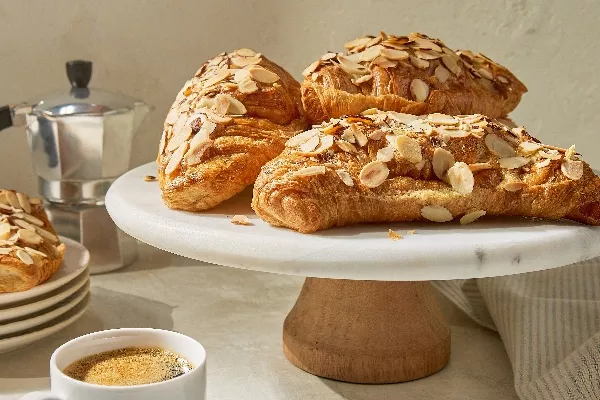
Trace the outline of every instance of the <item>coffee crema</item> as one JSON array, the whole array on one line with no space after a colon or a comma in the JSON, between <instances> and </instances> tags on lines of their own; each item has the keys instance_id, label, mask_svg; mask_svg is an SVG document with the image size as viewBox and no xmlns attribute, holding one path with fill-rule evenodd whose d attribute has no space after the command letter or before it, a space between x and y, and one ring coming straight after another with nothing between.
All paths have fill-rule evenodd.
<instances>
[{"instance_id":1,"label":"coffee crema","mask_svg":"<svg viewBox=\"0 0 600 400\"><path fill-rule=\"evenodd\" d=\"M176 353L160 348L148 348L128 347L91 355L74 362L64 369L63 373L74 379L88 383L107 386L131 386L156 383L172 379L193 370L193 366L188 360Z\"/></svg>"}]
</instances>

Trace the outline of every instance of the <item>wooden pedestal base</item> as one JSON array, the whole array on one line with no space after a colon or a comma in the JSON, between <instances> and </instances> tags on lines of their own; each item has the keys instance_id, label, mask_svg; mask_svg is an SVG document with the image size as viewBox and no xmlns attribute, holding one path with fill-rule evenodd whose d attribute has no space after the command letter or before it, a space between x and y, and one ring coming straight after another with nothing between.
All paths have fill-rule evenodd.
<instances>
[{"instance_id":1,"label":"wooden pedestal base","mask_svg":"<svg viewBox=\"0 0 600 400\"><path fill-rule=\"evenodd\" d=\"M283 345L286 356L296 366L314 375L349 382L374 384L404 382L428 376L442 369L449 362L450 350L450 330L444 319L428 282L397 282L365 281L307 278L297 301L285 320L283 332Z\"/></svg>"}]
</instances>

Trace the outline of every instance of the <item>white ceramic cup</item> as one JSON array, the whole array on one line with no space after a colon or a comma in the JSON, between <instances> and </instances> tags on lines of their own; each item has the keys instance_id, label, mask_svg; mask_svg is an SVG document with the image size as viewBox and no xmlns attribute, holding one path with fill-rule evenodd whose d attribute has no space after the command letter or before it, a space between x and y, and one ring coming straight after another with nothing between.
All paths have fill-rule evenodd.
<instances>
[{"instance_id":1,"label":"white ceramic cup","mask_svg":"<svg viewBox=\"0 0 600 400\"><path fill-rule=\"evenodd\" d=\"M124 328L97 332L78 337L64 344L54 351L50 360L51 391L30 393L22 397L21 400L130 400L134 399L155 400L205 400L206 394L206 351L200 343L189 337L175 332L163 330L146 328ZM127 347L159 347L176 353L187 359L194 367L191 371L175 378L158 383L132 386L107 386L85 383L69 377L62 372L70 364L84 357L103 352Z\"/></svg>"}]
</instances>

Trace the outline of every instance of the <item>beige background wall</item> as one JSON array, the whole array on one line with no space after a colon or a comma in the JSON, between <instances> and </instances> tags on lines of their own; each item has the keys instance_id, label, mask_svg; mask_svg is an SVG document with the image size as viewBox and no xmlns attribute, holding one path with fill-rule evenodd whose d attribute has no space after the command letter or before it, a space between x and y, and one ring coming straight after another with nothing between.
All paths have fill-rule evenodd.
<instances>
[{"instance_id":1,"label":"beige background wall","mask_svg":"<svg viewBox=\"0 0 600 400\"><path fill-rule=\"evenodd\" d=\"M48 91L68 88L63 63L69 59L84 58L94 60L93 86L119 91L145 100L158 108L144 124L136 141L133 165L153 160L166 110L185 80L191 76L205 59L221 51L241 47L253 47L289 69L297 78L305 66L328 49L337 50L346 41L366 33L384 31L400 34L418 30L440 38L453 48L467 48L480 51L512 69L530 90L512 117L547 142L563 146L575 143L594 167L600 168L600 98L598 69L600 65L600 2L593 0L576 1L556 0L451 1L365 0L349 2L339 0L197 1L55 0L0 0L0 104L35 98ZM12 128L0 133L0 185L34 193L36 188L23 128Z\"/></svg>"}]
</instances>

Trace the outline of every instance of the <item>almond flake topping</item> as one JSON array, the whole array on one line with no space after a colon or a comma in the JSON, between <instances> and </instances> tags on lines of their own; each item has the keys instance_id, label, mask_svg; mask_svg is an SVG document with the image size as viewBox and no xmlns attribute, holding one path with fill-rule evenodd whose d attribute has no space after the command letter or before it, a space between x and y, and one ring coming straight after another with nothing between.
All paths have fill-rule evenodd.
<instances>
[{"instance_id":1,"label":"almond flake topping","mask_svg":"<svg viewBox=\"0 0 600 400\"><path fill-rule=\"evenodd\" d=\"M456 76L460 75L461 69L458 63L459 58L454 54L450 55L451 54L444 54L442 57L442 61L445 66Z\"/></svg>"},{"instance_id":2,"label":"almond flake topping","mask_svg":"<svg viewBox=\"0 0 600 400\"><path fill-rule=\"evenodd\" d=\"M531 154L536 152L542 148L542 145L538 143L526 141L525 142L521 142L519 145L519 149L526 154Z\"/></svg>"},{"instance_id":3,"label":"almond flake topping","mask_svg":"<svg viewBox=\"0 0 600 400\"><path fill-rule=\"evenodd\" d=\"M430 122L439 125L458 125L459 121L455 118L452 116L444 114L438 113L428 114L427 118Z\"/></svg>"},{"instance_id":4,"label":"almond flake topping","mask_svg":"<svg viewBox=\"0 0 600 400\"><path fill-rule=\"evenodd\" d=\"M18 249L16 252L16 256L24 263L27 265L32 265L34 262L31 256L26 252L24 250Z\"/></svg>"},{"instance_id":5,"label":"almond flake topping","mask_svg":"<svg viewBox=\"0 0 600 400\"><path fill-rule=\"evenodd\" d=\"M417 50L416 52L415 50L415 55L419 58L425 60L432 60L437 59L442 57L443 55L438 52L431 50Z\"/></svg>"},{"instance_id":6,"label":"almond flake topping","mask_svg":"<svg viewBox=\"0 0 600 400\"><path fill-rule=\"evenodd\" d=\"M520 168L528 164L531 160L530 158L516 156L518 157L511 157L501 158L498 160L501 167L508 169L515 169Z\"/></svg>"},{"instance_id":7,"label":"almond flake topping","mask_svg":"<svg viewBox=\"0 0 600 400\"><path fill-rule=\"evenodd\" d=\"M388 232L388 236L392 241L396 241L401 239L404 237L400 234L399 234L391 229L389 229Z\"/></svg>"},{"instance_id":8,"label":"almond flake topping","mask_svg":"<svg viewBox=\"0 0 600 400\"><path fill-rule=\"evenodd\" d=\"M535 164L538 169L539 167L539 169L547 167L550 164L551 160L547 158L542 161L538 162Z\"/></svg>"},{"instance_id":9,"label":"almond flake topping","mask_svg":"<svg viewBox=\"0 0 600 400\"><path fill-rule=\"evenodd\" d=\"M527 188L527 184L523 182L508 182L502 186L506 191L513 192L519 191L523 189Z\"/></svg>"},{"instance_id":10,"label":"almond flake topping","mask_svg":"<svg viewBox=\"0 0 600 400\"><path fill-rule=\"evenodd\" d=\"M236 65L240 67L245 67L245 66L258 64L262 61L261 55L260 53L256 53L256 55L252 57L231 57L231 62Z\"/></svg>"},{"instance_id":11,"label":"almond flake topping","mask_svg":"<svg viewBox=\"0 0 600 400\"><path fill-rule=\"evenodd\" d=\"M372 63L379 66L383 68L392 68L397 66L397 62L386 59L385 57L379 56L372 61Z\"/></svg>"},{"instance_id":12,"label":"almond flake topping","mask_svg":"<svg viewBox=\"0 0 600 400\"><path fill-rule=\"evenodd\" d=\"M258 87L254 81L248 77L248 78L242 80L238 85L238 89L240 93L252 93L257 91Z\"/></svg>"},{"instance_id":13,"label":"almond flake topping","mask_svg":"<svg viewBox=\"0 0 600 400\"><path fill-rule=\"evenodd\" d=\"M460 220L460 224L462 225L466 225L474 222L483 216L486 215L486 211L482 210L478 210L469 213L463 216Z\"/></svg>"},{"instance_id":14,"label":"almond flake topping","mask_svg":"<svg viewBox=\"0 0 600 400\"><path fill-rule=\"evenodd\" d=\"M227 69L219 69L221 70L217 70L214 74L210 76L206 82L204 83L204 87L209 87L215 85L220 82L226 79L231 73L231 71Z\"/></svg>"},{"instance_id":15,"label":"almond flake topping","mask_svg":"<svg viewBox=\"0 0 600 400\"><path fill-rule=\"evenodd\" d=\"M479 74L486 79L491 80L495 79L494 78L493 74L487 69L485 68L481 68L477 70Z\"/></svg>"},{"instance_id":16,"label":"almond flake topping","mask_svg":"<svg viewBox=\"0 0 600 400\"><path fill-rule=\"evenodd\" d=\"M378 150L376 157L377 160L383 162L388 162L392 160L394 156L394 147L390 146L385 147Z\"/></svg>"},{"instance_id":17,"label":"almond flake topping","mask_svg":"<svg viewBox=\"0 0 600 400\"><path fill-rule=\"evenodd\" d=\"M413 79L410 85L410 89L411 93L416 101L421 102L425 101L429 95L429 87L426 83L419 79Z\"/></svg>"},{"instance_id":18,"label":"almond flake topping","mask_svg":"<svg viewBox=\"0 0 600 400\"><path fill-rule=\"evenodd\" d=\"M386 58L390 60L394 60L396 61L401 60L405 60L409 58L409 53L405 51L401 50L382 48L380 52L381 55Z\"/></svg>"},{"instance_id":19,"label":"almond flake topping","mask_svg":"<svg viewBox=\"0 0 600 400\"><path fill-rule=\"evenodd\" d=\"M374 75L368 74L352 80L352 81L355 85L359 85L372 79Z\"/></svg>"},{"instance_id":20,"label":"almond flake topping","mask_svg":"<svg viewBox=\"0 0 600 400\"><path fill-rule=\"evenodd\" d=\"M468 194L472 193L474 185L474 177L472 172L467 164L463 162L456 162L447 172L448 180L454 191L455 191L461 194Z\"/></svg>"},{"instance_id":21,"label":"almond flake topping","mask_svg":"<svg viewBox=\"0 0 600 400\"><path fill-rule=\"evenodd\" d=\"M309 65L302 73L303 77L307 77L317 70L316 69L320 66L321 62L321 60L319 59Z\"/></svg>"},{"instance_id":22,"label":"almond flake topping","mask_svg":"<svg viewBox=\"0 0 600 400\"><path fill-rule=\"evenodd\" d=\"M12 249L10 248L0 248L0 255L7 255L11 253L12 251Z\"/></svg>"},{"instance_id":23,"label":"almond flake topping","mask_svg":"<svg viewBox=\"0 0 600 400\"><path fill-rule=\"evenodd\" d=\"M232 225L233 224L247 226L252 225L250 220L247 216L243 215L234 215L231 220Z\"/></svg>"},{"instance_id":24,"label":"almond flake topping","mask_svg":"<svg viewBox=\"0 0 600 400\"><path fill-rule=\"evenodd\" d=\"M478 171L491 169L493 168L491 164L487 163L472 163L474 164L469 164L469 167L472 172L476 172Z\"/></svg>"},{"instance_id":25,"label":"almond flake topping","mask_svg":"<svg viewBox=\"0 0 600 400\"><path fill-rule=\"evenodd\" d=\"M253 79L259 82L264 83L271 84L281 79L277 74L270 71L260 66L254 66L249 69L250 75Z\"/></svg>"},{"instance_id":26,"label":"almond flake topping","mask_svg":"<svg viewBox=\"0 0 600 400\"><path fill-rule=\"evenodd\" d=\"M369 69L360 64L350 60L346 57L340 55L336 58L338 58L340 68L349 74L354 75L365 75L370 73Z\"/></svg>"},{"instance_id":27,"label":"almond flake topping","mask_svg":"<svg viewBox=\"0 0 600 400\"><path fill-rule=\"evenodd\" d=\"M165 168L165 174L169 175L173 173L177 168L180 164L188 148L188 144L189 143L185 142L175 150L172 154L170 159Z\"/></svg>"},{"instance_id":28,"label":"almond flake topping","mask_svg":"<svg viewBox=\"0 0 600 400\"><path fill-rule=\"evenodd\" d=\"M559 160L563 157L562 156L557 150L550 150L546 151L544 150L540 150L538 154L543 158L545 158L551 160Z\"/></svg>"},{"instance_id":29,"label":"almond flake topping","mask_svg":"<svg viewBox=\"0 0 600 400\"><path fill-rule=\"evenodd\" d=\"M489 150L495 154L499 157L512 157L516 156L516 152L514 148L507 142L495 134L492 133L485 136L485 143Z\"/></svg>"},{"instance_id":30,"label":"almond flake topping","mask_svg":"<svg viewBox=\"0 0 600 400\"><path fill-rule=\"evenodd\" d=\"M40 251L33 249L29 247L25 246L24 249L25 251L31 255L33 255L38 256L43 258L47 258L47 255L44 253Z\"/></svg>"},{"instance_id":31,"label":"almond flake topping","mask_svg":"<svg viewBox=\"0 0 600 400\"><path fill-rule=\"evenodd\" d=\"M430 63L427 61L416 57L410 56L409 56L411 64L417 68L422 69L426 69L429 67Z\"/></svg>"},{"instance_id":32,"label":"almond flake topping","mask_svg":"<svg viewBox=\"0 0 600 400\"><path fill-rule=\"evenodd\" d=\"M582 161L573 161L567 158L561 165L561 171L568 179L573 180L578 180L582 178L584 171L584 165Z\"/></svg>"},{"instance_id":33,"label":"almond flake topping","mask_svg":"<svg viewBox=\"0 0 600 400\"><path fill-rule=\"evenodd\" d=\"M344 140L338 140L336 143L338 147L342 150L346 152L352 153L356 153L357 151L356 147L352 144Z\"/></svg>"},{"instance_id":34,"label":"almond flake topping","mask_svg":"<svg viewBox=\"0 0 600 400\"><path fill-rule=\"evenodd\" d=\"M450 72L445 68L441 65L439 65L435 70L434 74L437 80L441 83L445 83L450 76Z\"/></svg>"},{"instance_id":35,"label":"almond flake topping","mask_svg":"<svg viewBox=\"0 0 600 400\"><path fill-rule=\"evenodd\" d=\"M389 174L389 169L385 164L380 161L374 161L369 163L363 167L360 173L359 178L362 184L369 188L373 188L377 187L383 183Z\"/></svg>"},{"instance_id":36,"label":"almond flake topping","mask_svg":"<svg viewBox=\"0 0 600 400\"><path fill-rule=\"evenodd\" d=\"M310 167L305 167L293 173L294 176L302 177L306 177L316 175L321 175L326 173L326 167L324 166L308 166Z\"/></svg>"},{"instance_id":37,"label":"almond flake topping","mask_svg":"<svg viewBox=\"0 0 600 400\"><path fill-rule=\"evenodd\" d=\"M317 129L313 129L298 133L300 134L294 136L288 140L285 144L288 147L296 147L312 138L314 136L319 134L319 130Z\"/></svg>"},{"instance_id":38,"label":"almond flake topping","mask_svg":"<svg viewBox=\"0 0 600 400\"><path fill-rule=\"evenodd\" d=\"M383 50L383 46L379 45L377 45L368 48L364 51L359 54L359 56L358 61L363 62L368 62L373 60L377 58L380 54L381 50Z\"/></svg>"},{"instance_id":39,"label":"almond flake topping","mask_svg":"<svg viewBox=\"0 0 600 400\"><path fill-rule=\"evenodd\" d=\"M415 139L405 135L401 135L396 138L395 143L394 143L400 157L405 159L411 163L419 163L422 159L422 151L419 142Z\"/></svg>"},{"instance_id":40,"label":"almond flake topping","mask_svg":"<svg viewBox=\"0 0 600 400\"><path fill-rule=\"evenodd\" d=\"M39 244L44 240L41 236L36 233L29 230L23 229L19 229L17 233L20 239L26 243L31 244Z\"/></svg>"},{"instance_id":41,"label":"almond flake topping","mask_svg":"<svg viewBox=\"0 0 600 400\"><path fill-rule=\"evenodd\" d=\"M299 147L300 151L305 152L310 152L316 149L320 142L320 138L317 134L305 142L300 145Z\"/></svg>"},{"instance_id":42,"label":"almond flake topping","mask_svg":"<svg viewBox=\"0 0 600 400\"><path fill-rule=\"evenodd\" d=\"M421 208L421 213L422 217L430 221L442 223L452 221L453 217L449 210L444 207L435 205L429 205Z\"/></svg>"},{"instance_id":43,"label":"almond flake topping","mask_svg":"<svg viewBox=\"0 0 600 400\"><path fill-rule=\"evenodd\" d=\"M45 239L46 239L53 243L58 243L59 241L57 236L50 232L40 227L36 227L36 232Z\"/></svg>"},{"instance_id":44,"label":"almond flake topping","mask_svg":"<svg viewBox=\"0 0 600 400\"><path fill-rule=\"evenodd\" d=\"M22 209L19 201L17 196L16 195L13 191L5 191L4 193L10 205L14 208L19 210Z\"/></svg>"},{"instance_id":45,"label":"almond flake topping","mask_svg":"<svg viewBox=\"0 0 600 400\"><path fill-rule=\"evenodd\" d=\"M350 187L354 186L354 183L352 178L350 174L344 170L340 170L342 169L335 171L344 184Z\"/></svg>"},{"instance_id":46,"label":"almond flake topping","mask_svg":"<svg viewBox=\"0 0 600 400\"><path fill-rule=\"evenodd\" d=\"M31 213L31 206L28 198L25 194L18 192L16 194L19 204L24 211L29 214Z\"/></svg>"},{"instance_id":47,"label":"almond flake topping","mask_svg":"<svg viewBox=\"0 0 600 400\"><path fill-rule=\"evenodd\" d=\"M35 226L23 220L19 219L13 218L13 223L17 226L24 229L34 232L35 232L36 228Z\"/></svg>"},{"instance_id":48,"label":"almond flake topping","mask_svg":"<svg viewBox=\"0 0 600 400\"><path fill-rule=\"evenodd\" d=\"M435 174L438 179L443 180L447 178L446 174L449 169L455 164L455 160L453 155L448 151L439 147L434 150L432 161L432 166Z\"/></svg>"},{"instance_id":49,"label":"almond flake topping","mask_svg":"<svg viewBox=\"0 0 600 400\"><path fill-rule=\"evenodd\" d=\"M334 141L334 137L330 135L327 135L321 138L320 139L320 144L315 150L308 152L304 152L300 154L302 154L310 156L317 155L323 153L327 150L333 145Z\"/></svg>"},{"instance_id":50,"label":"almond flake topping","mask_svg":"<svg viewBox=\"0 0 600 400\"><path fill-rule=\"evenodd\" d=\"M189 139L192 133L192 129L190 125L186 125L182 127L176 132L169 142L167 146L167 150L171 152L175 150L180 147L182 143Z\"/></svg>"},{"instance_id":51,"label":"almond flake topping","mask_svg":"<svg viewBox=\"0 0 600 400\"><path fill-rule=\"evenodd\" d=\"M0 240L8 240L11 235L10 236L11 228L11 227L9 223L3 222L5 223L0 223Z\"/></svg>"}]
</instances>

